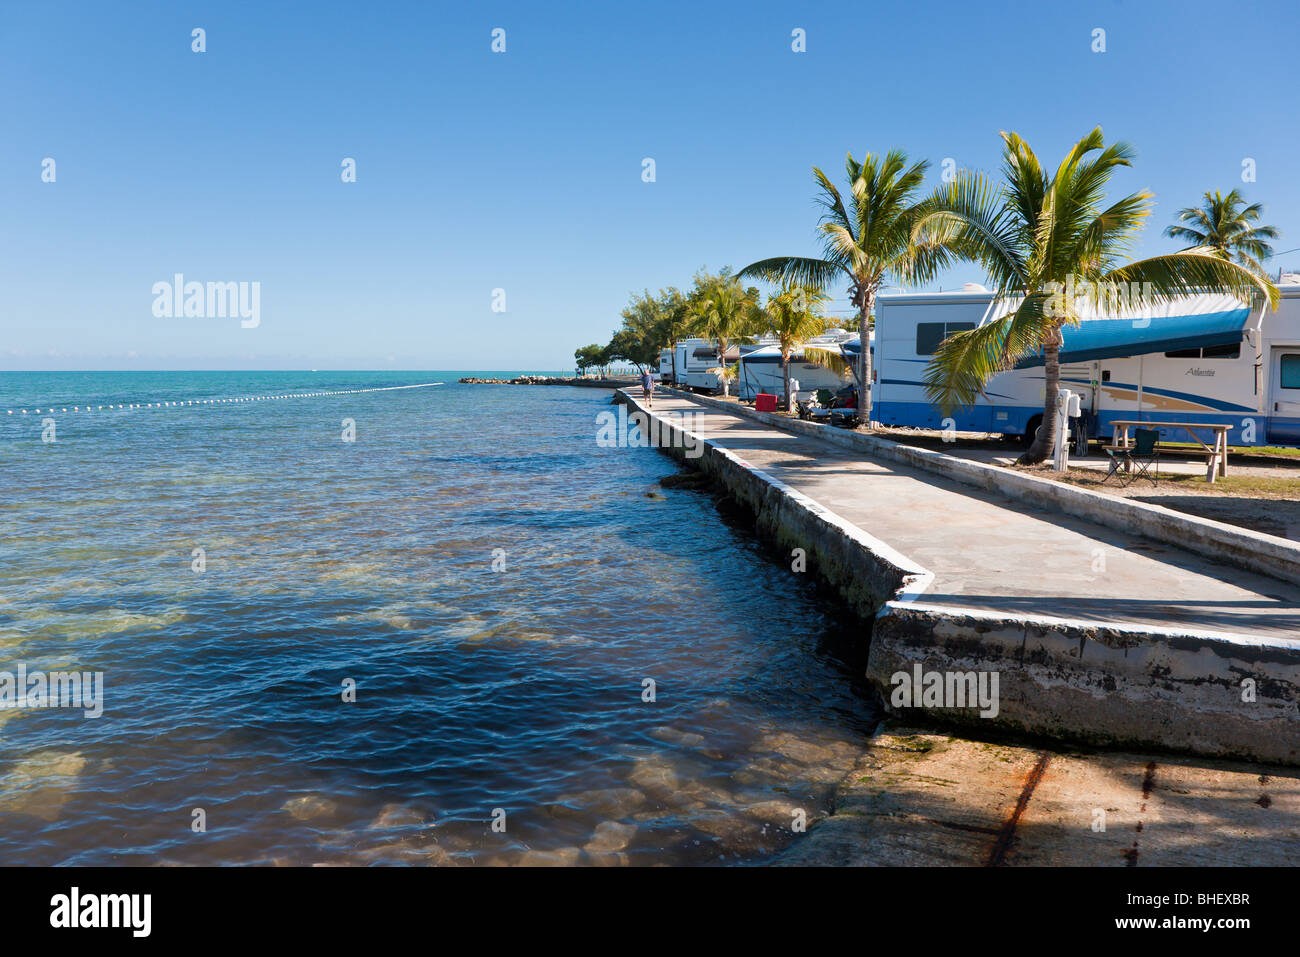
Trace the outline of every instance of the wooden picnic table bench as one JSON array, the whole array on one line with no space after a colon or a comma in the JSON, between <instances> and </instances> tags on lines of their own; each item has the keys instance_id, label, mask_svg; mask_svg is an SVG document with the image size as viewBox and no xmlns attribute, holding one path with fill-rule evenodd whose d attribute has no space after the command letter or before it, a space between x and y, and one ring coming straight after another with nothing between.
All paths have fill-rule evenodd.
<instances>
[{"instance_id":1,"label":"wooden picnic table bench","mask_svg":"<svg viewBox=\"0 0 1300 957\"><path fill-rule=\"evenodd\" d=\"M1232 427L1228 424L1184 422L1170 422L1141 420L1116 420L1111 423L1113 431L1112 448L1122 449L1130 447L1129 432L1130 428L1165 429L1184 429L1194 442L1201 446L1207 465L1206 482L1214 483L1216 476L1222 477L1227 475L1228 433ZM1196 434L1196 430L1214 431L1213 445L1208 445Z\"/></svg>"}]
</instances>

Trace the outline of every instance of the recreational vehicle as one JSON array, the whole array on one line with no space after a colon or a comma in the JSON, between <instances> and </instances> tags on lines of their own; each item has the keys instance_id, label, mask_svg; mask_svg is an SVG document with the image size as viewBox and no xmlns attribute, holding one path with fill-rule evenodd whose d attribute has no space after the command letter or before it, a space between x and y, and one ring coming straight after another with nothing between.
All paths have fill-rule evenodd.
<instances>
[{"instance_id":1,"label":"recreational vehicle","mask_svg":"<svg viewBox=\"0 0 1300 957\"><path fill-rule=\"evenodd\" d=\"M679 384L689 389L708 392L718 391L720 385L718 376L715 371L719 365L716 344L708 340L693 338L678 343L677 350L677 371Z\"/></svg>"},{"instance_id":2,"label":"recreational vehicle","mask_svg":"<svg viewBox=\"0 0 1300 957\"><path fill-rule=\"evenodd\" d=\"M810 360L805 355L805 349L816 349L837 355L841 354L840 345L850 338L850 334L842 330L832 330L805 343L792 352L789 361L790 380L797 382L796 399L821 389L837 390L845 385L852 375L841 376L838 372ZM779 344L759 344L743 353L739 359L736 388L737 393L741 398L752 399L760 392L784 397L785 385Z\"/></svg>"},{"instance_id":3,"label":"recreational vehicle","mask_svg":"<svg viewBox=\"0 0 1300 957\"><path fill-rule=\"evenodd\" d=\"M658 381L671 384L675 383L674 372L674 358L672 349L665 349L660 352L658 364Z\"/></svg>"},{"instance_id":4,"label":"recreational vehicle","mask_svg":"<svg viewBox=\"0 0 1300 957\"><path fill-rule=\"evenodd\" d=\"M1078 428L1089 437L1107 437L1115 419L1229 424L1229 445L1300 445L1300 284L1280 285L1281 301L1275 313L1264 306L1249 308L1227 295L1196 295L1139 311L1082 312L1079 326L1064 328L1061 355L1061 386L1080 394L1084 413ZM950 421L926 396L923 373L941 341L956 332L971 329L997 317L1007 307L985 291L887 296L878 299L873 350L873 418L883 424L1008 434L1031 440L1042 421L1045 383L1042 355L1028 356L1012 370L993 376L972 406L952 411Z\"/></svg>"},{"instance_id":5,"label":"recreational vehicle","mask_svg":"<svg viewBox=\"0 0 1300 957\"><path fill-rule=\"evenodd\" d=\"M721 392L722 386L719 371L721 364L718 355L717 344L711 340L689 339L678 343L677 350L677 368L678 384L690 390L710 393ZM738 363L742 356L764 344L729 345L726 355L728 366Z\"/></svg>"}]
</instances>

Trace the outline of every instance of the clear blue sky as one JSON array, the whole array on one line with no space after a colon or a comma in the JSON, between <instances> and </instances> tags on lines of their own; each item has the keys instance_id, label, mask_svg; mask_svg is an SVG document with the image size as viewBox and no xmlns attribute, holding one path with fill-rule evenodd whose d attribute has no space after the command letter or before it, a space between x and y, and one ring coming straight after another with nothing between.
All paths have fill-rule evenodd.
<instances>
[{"instance_id":1,"label":"clear blue sky","mask_svg":"<svg viewBox=\"0 0 1300 957\"><path fill-rule=\"evenodd\" d=\"M1293 4L1178 2L1021 3L670 3L633 4L23 3L7 1L0 12L0 369L163 368L570 368L575 346L607 339L631 290L687 284L695 269L816 251L811 165L842 175L844 153L900 147L935 164L950 156L962 167L997 169L1000 129L1018 130L1050 164L1094 124L1137 147L1137 165L1115 179L1115 190L1154 189L1159 203L1139 254L1175 248L1159 229L1207 188L1242 188L1285 233L1278 249L1300 246ZM244 330L236 319L154 318L152 286L180 271L188 280L261 282L260 326ZM971 267L943 278L945 287L983 277ZM339 181L343 157L356 158L357 183ZM505 54L490 52L492 28L507 30ZM191 52L192 28L206 29L207 53ZM1244 157L1257 161L1257 183L1240 182ZM806 30L807 53L791 52L791 30ZM641 182L642 158L655 158L657 182ZM1092 53L1092 29L1105 28L1107 52ZM505 288L507 313L492 312L492 289ZM56 183L41 182L43 158L56 160Z\"/></svg>"}]
</instances>

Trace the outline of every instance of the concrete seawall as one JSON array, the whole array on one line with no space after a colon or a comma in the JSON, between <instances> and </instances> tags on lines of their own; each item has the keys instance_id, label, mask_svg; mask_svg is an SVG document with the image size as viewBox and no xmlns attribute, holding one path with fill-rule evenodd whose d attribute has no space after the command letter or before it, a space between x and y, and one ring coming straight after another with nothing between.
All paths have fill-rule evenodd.
<instances>
[{"instance_id":1,"label":"concrete seawall","mask_svg":"<svg viewBox=\"0 0 1300 957\"><path fill-rule=\"evenodd\" d=\"M1300 765L1300 720L1296 705L1300 679L1300 654L1293 645L1238 636L1132 627L1028 615L1012 617L889 602L875 620L868 664L869 675L885 696L894 691L888 677L921 665L924 671L999 674L999 714L993 721L1006 729L1103 746L1153 746L1200 754ZM929 717L968 726L986 723L973 708L926 708Z\"/></svg>"},{"instance_id":2,"label":"concrete seawall","mask_svg":"<svg viewBox=\"0 0 1300 957\"><path fill-rule=\"evenodd\" d=\"M961 606L959 597L939 604L925 600L933 576L925 567L711 437L690 433L704 451L694 462L755 514L760 533L787 549L805 548L810 569L836 588L859 613L873 622L867 675L890 707L907 718L1004 729L1096 745L1133 745L1300 765L1300 641L1287 640L1288 616L1268 634L1257 636L1205 628L1053 617L1050 597L1014 613ZM980 717L977 708L897 707L890 702L898 674L910 674L918 664L924 672L998 675L1000 700L996 715ZM916 468L949 468L947 456L781 417L780 428L793 433L815 428L815 437L895 461L921 451ZM681 430L669 416L645 410L634 396L619 392L619 400L652 416L674 436ZM765 414L691 396L701 405L762 422ZM1232 534L1243 531L1222 526L1232 544L1221 557L1238 563L1246 560ZM1220 530L1192 538L1200 549L1212 548ZM1200 524L1209 524L1156 507L1143 506ZM969 484L985 483L987 477L971 473Z\"/></svg>"},{"instance_id":3,"label":"concrete seawall","mask_svg":"<svg viewBox=\"0 0 1300 957\"><path fill-rule=\"evenodd\" d=\"M808 569L830 584L863 618L870 619L887 602L924 587L930 574L888 546L773 476L759 470L729 450L691 433L692 442L698 442L703 452L690 463L718 481L737 500L755 515L761 536L787 549L803 549ZM684 430L672 417L654 415L622 391L616 395L634 409L655 417L663 434L662 451L686 461Z\"/></svg>"},{"instance_id":4,"label":"concrete seawall","mask_svg":"<svg viewBox=\"0 0 1300 957\"><path fill-rule=\"evenodd\" d=\"M1142 536L1293 583L1300 583L1300 543L1247 529L1182 513L1165 507L1112 496L1003 468L832 426L764 412L711 397L691 394L690 399L796 434L808 436L921 469L1013 500L1032 504L1102 524L1113 525Z\"/></svg>"}]
</instances>

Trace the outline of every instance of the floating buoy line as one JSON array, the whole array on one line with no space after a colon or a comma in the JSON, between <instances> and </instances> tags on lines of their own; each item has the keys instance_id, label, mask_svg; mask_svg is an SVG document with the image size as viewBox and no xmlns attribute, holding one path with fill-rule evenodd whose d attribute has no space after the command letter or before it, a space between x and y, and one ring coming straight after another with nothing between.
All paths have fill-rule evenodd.
<instances>
[{"instance_id":1,"label":"floating buoy line","mask_svg":"<svg viewBox=\"0 0 1300 957\"><path fill-rule=\"evenodd\" d=\"M234 397L214 397L199 399L112 404L92 404L67 406L48 406L30 409L24 408L7 410L8 415L49 414L57 412L80 412L107 411L232 404L315 397L325 397L397 390L425 388L444 385L444 381L399 386L276 394Z\"/></svg>"}]
</instances>

